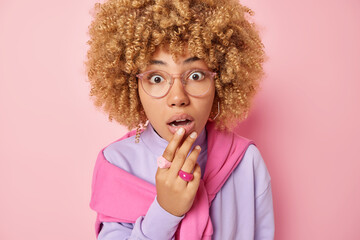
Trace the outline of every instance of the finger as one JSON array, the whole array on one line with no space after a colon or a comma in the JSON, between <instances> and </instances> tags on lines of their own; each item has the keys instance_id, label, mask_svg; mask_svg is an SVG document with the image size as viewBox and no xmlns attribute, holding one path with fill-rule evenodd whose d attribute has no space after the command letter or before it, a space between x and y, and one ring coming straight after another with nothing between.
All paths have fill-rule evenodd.
<instances>
[{"instance_id":1,"label":"finger","mask_svg":"<svg viewBox=\"0 0 360 240\"><path fill-rule=\"evenodd\" d=\"M170 169L174 172L172 173L177 174L182 167L187 157L192 146L196 139L198 133L194 132L187 137L176 153L173 160L171 168Z\"/></svg>"},{"instance_id":2,"label":"finger","mask_svg":"<svg viewBox=\"0 0 360 240\"><path fill-rule=\"evenodd\" d=\"M177 149L178 149L179 145L180 144L185 132L185 128L181 128L177 130L177 131L173 136L171 140L164 151L162 156L169 161L172 162Z\"/></svg>"},{"instance_id":3,"label":"finger","mask_svg":"<svg viewBox=\"0 0 360 240\"><path fill-rule=\"evenodd\" d=\"M193 173L194 177L192 181L188 182L187 187L187 188L190 192L191 193L195 195L198 190L200 182L201 176L201 169L199 164L197 164L196 163L195 168Z\"/></svg>"},{"instance_id":4,"label":"finger","mask_svg":"<svg viewBox=\"0 0 360 240\"><path fill-rule=\"evenodd\" d=\"M188 173L192 173L195 166L197 162L197 159L201 151L201 150L200 146L196 146L187 158L184 163L182 167L181 166L181 170Z\"/></svg>"}]
</instances>

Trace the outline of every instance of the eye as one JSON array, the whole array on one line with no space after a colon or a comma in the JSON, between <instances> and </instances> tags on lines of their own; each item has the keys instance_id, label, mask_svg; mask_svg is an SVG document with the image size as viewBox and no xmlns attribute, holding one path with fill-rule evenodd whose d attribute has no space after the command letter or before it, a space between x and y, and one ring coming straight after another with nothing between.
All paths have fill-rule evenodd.
<instances>
[{"instance_id":1,"label":"eye","mask_svg":"<svg viewBox=\"0 0 360 240\"><path fill-rule=\"evenodd\" d=\"M191 73L188 78L190 80L197 81L202 80L205 76L205 74L203 72L199 71L195 71Z\"/></svg>"},{"instance_id":2,"label":"eye","mask_svg":"<svg viewBox=\"0 0 360 240\"><path fill-rule=\"evenodd\" d=\"M154 84L158 84L164 82L165 80L162 76L157 74L152 74L154 75L151 75L147 78L150 83Z\"/></svg>"}]
</instances>

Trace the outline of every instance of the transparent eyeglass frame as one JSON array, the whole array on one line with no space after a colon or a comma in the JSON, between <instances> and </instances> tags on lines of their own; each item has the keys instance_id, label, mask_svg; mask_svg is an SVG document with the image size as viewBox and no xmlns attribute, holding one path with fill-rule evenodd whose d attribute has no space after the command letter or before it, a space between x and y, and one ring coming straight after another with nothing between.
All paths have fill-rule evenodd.
<instances>
[{"instance_id":1,"label":"transparent eyeglass frame","mask_svg":"<svg viewBox=\"0 0 360 240\"><path fill-rule=\"evenodd\" d=\"M186 92L185 84L186 86L186 81L185 79L190 76L191 73L198 72L203 72L205 75L205 77L209 77L211 81L213 80L217 73L202 69L193 69L186 71L181 74L171 74L165 71L159 70L152 70L141 73L136 75L137 78L140 79L141 86L145 93L154 98L161 98L166 96L169 92L176 78L180 78L184 91L191 96L198 97L200 97L206 94L209 90L211 85L209 85L209 87L204 93L197 95L192 94L187 91ZM143 85L144 77L146 75L150 73L161 73L163 77L164 76L168 76L169 77L165 77L166 82L171 86L168 89L163 95L159 96L154 96L147 91Z\"/></svg>"}]
</instances>

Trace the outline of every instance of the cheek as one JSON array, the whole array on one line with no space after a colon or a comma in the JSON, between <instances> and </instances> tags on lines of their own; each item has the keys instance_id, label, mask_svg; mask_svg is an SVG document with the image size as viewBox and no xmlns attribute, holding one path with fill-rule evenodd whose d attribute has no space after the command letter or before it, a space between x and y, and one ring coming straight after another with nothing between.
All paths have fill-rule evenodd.
<instances>
[{"instance_id":1,"label":"cheek","mask_svg":"<svg viewBox=\"0 0 360 240\"><path fill-rule=\"evenodd\" d=\"M148 116L149 112L151 112L150 109L151 109L151 105L149 99L148 100L148 95L145 93L140 89L139 88L139 93L140 103L142 106L144 110L146 115Z\"/></svg>"},{"instance_id":2,"label":"cheek","mask_svg":"<svg viewBox=\"0 0 360 240\"><path fill-rule=\"evenodd\" d=\"M158 99L154 99L148 95L144 92L140 90L139 93L140 101L143 108L145 112L147 118L151 121L156 121L161 111L161 104L162 104Z\"/></svg>"},{"instance_id":3,"label":"cheek","mask_svg":"<svg viewBox=\"0 0 360 240\"><path fill-rule=\"evenodd\" d=\"M203 101L199 102L197 105L197 111L199 114L199 119L201 119L206 122L208 119L212 109L213 103L213 97L208 97L210 98L203 99Z\"/></svg>"},{"instance_id":4,"label":"cheek","mask_svg":"<svg viewBox=\"0 0 360 240\"><path fill-rule=\"evenodd\" d=\"M214 86L213 86L210 92L210 94L206 100L206 106L205 104L204 108L207 109L208 116L206 117L209 117L209 115L212 109L214 102L215 94L215 90Z\"/></svg>"}]
</instances>

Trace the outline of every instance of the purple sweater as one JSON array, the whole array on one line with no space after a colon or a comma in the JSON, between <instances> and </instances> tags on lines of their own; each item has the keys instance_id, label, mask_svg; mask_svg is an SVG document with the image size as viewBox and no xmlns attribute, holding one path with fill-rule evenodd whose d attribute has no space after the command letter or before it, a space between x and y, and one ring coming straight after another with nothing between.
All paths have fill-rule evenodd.
<instances>
[{"instance_id":1,"label":"purple sweater","mask_svg":"<svg viewBox=\"0 0 360 240\"><path fill-rule=\"evenodd\" d=\"M250 145L238 167L234 171L214 199L210 208L210 214L214 230L213 239L274 239L274 221L270 177L264 162L258 150L254 145ZM157 169L156 158L162 154L168 143L157 134L150 124L140 137L140 142L136 144L134 136L109 145L104 151L105 158L111 163L150 183L155 185L155 176ZM172 239L182 218L174 216L162 209L155 198L153 203L145 216L140 216L134 224L126 223L104 222L98 238L100 240L141 239ZM200 145L202 150L198 160L202 173L204 173L207 157L207 146L206 131L204 130L197 139L194 146Z\"/></svg>"}]
</instances>

